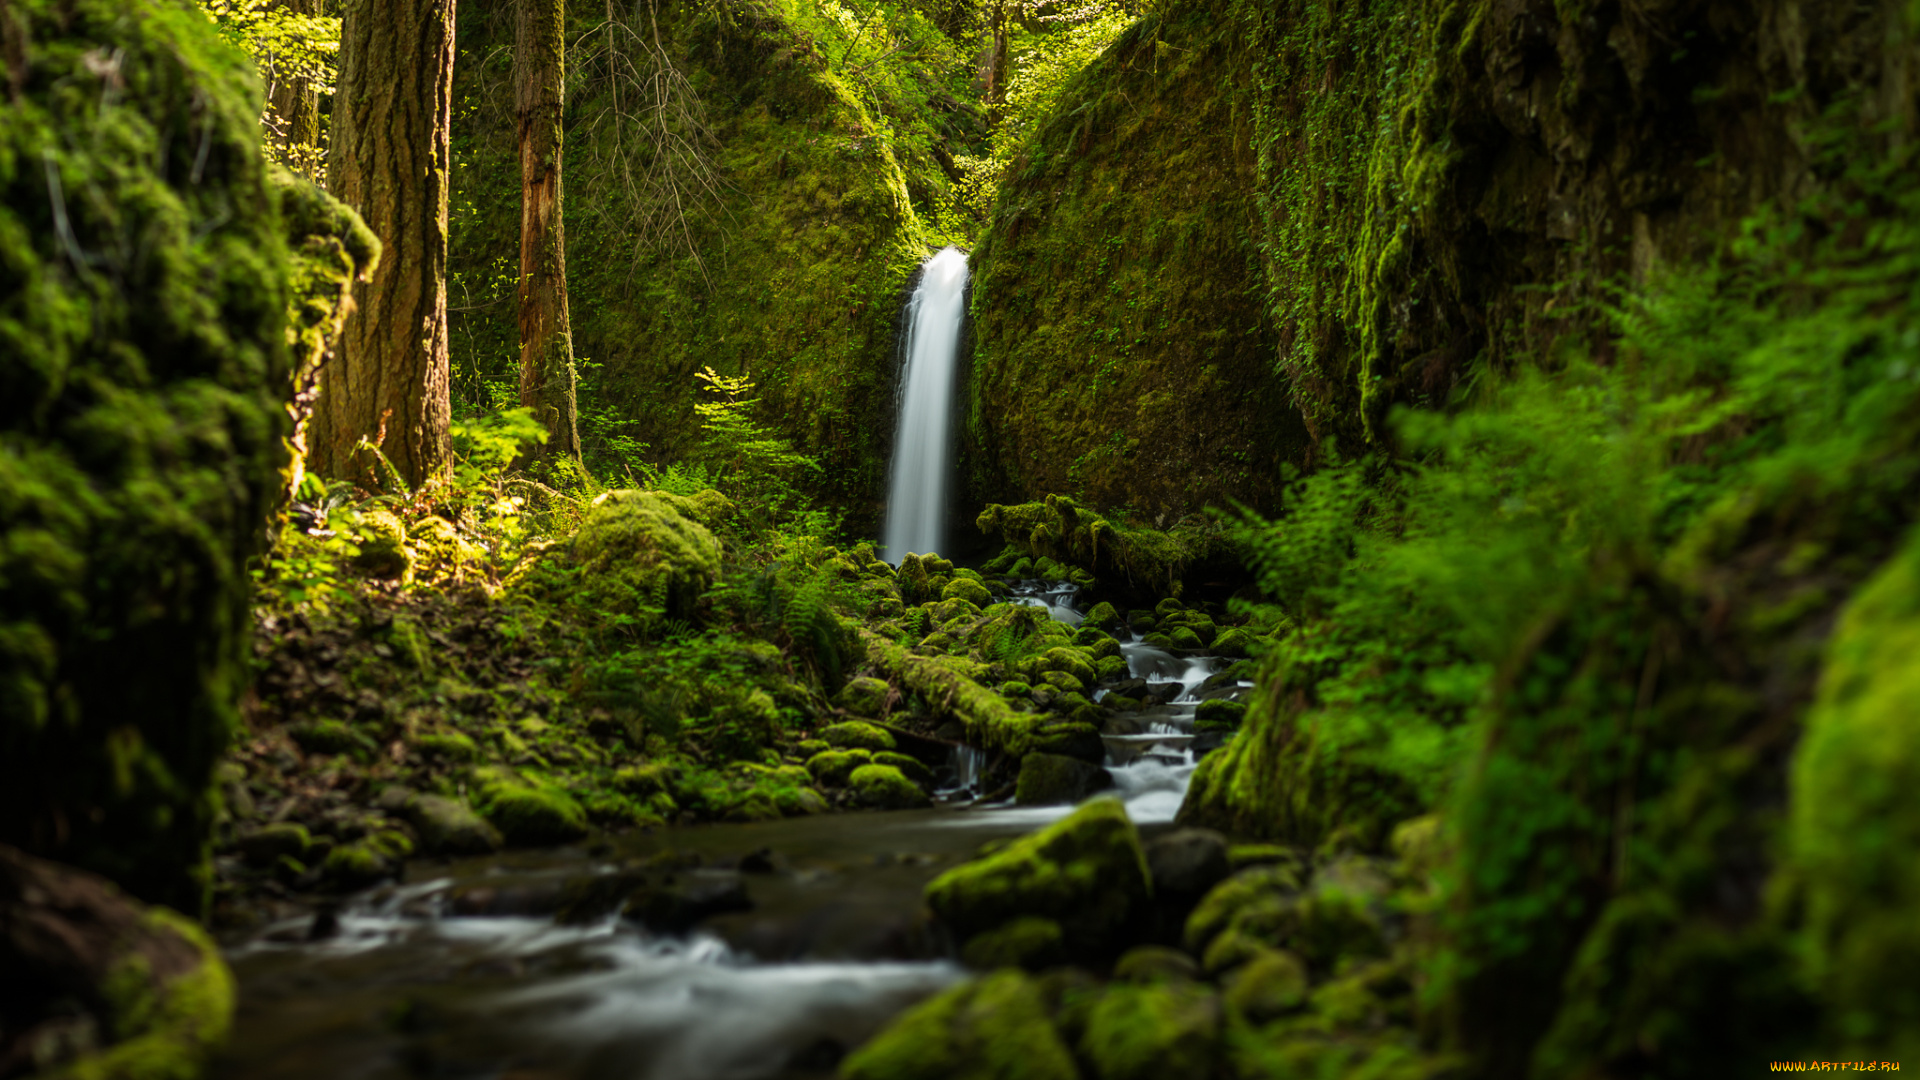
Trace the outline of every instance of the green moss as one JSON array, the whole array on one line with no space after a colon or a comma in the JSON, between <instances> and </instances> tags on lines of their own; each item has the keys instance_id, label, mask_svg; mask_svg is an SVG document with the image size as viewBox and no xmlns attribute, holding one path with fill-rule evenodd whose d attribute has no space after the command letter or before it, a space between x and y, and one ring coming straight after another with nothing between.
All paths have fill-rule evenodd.
<instances>
[{"instance_id":1,"label":"green moss","mask_svg":"<svg viewBox=\"0 0 1920 1080\"><path fill-rule=\"evenodd\" d=\"M1014 967L1036 972L1064 962L1067 957L1064 931L1057 920L1036 916L1021 916L968 939L961 951L961 960L970 967L981 970Z\"/></svg>"},{"instance_id":2,"label":"green moss","mask_svg":"<svg viewBox=\"0 0 1920 1080\"><path fill-rule=\"evenodd\" d=\"M162 907L146 912L151 929L183 940L200 958L196 967L162 981L156 979L145 954L132 951L117 963L100 989L110 1012L114 1045L44 1074L62 1080L194 1080L202 1075L208 1058L226 1039L235 1006L235 982L213 942L198 925Z\"/></svg>"},{"instance_id":3,"label":"green moss","mask_svg":"<svg viewBox=\"0 0 1920 1080\"><path fill-rule=\"evenodd\" d=\"M371 737L343 721L332 719L323 719L291 725L287 732L294 742L309 753L330 754L348 753L357 749L372 750L375 745Z\"/></svg>"},{"instance_id":4,"label":"green moss","mask_svg":"<svg viewBox=\"0 0 1920 1080\"><path fill-rule=\"evenodd\" d=\"M1079 1080L1073 1056L1054 1027L1037 983L1019 971L1003 971L958 985L911 1009L846 1059L839 1074L846 1080Z\"/></svg>"},{"instance_id":5,"label":"green moss","mask_svg":"<svg viewBox=\"0 0 1920 1080\"><path fill-rule=\"evenodd\" d=\"M884 729L872 724L856 721L851 721L828 726L818 731L818 736L830 745L844 749L863 749L871 752L895 750L894 737Z\"/></svg>"},{"instance_id":6,"label":"green moss","mask_svg":"<svg viewBox=\"0 0 1920 1080\"><path fill-rule=\"evenodd\" d=\"M930 799L920 787L906 777L898 767L884 764L866 764L854 769L849 776L848 784L863 804L883 809L914 809L931 805Z\"/></svg>"},{"instance_id":7,"label":"green moss","mask_svg":"<svg viewBox=\"0 0 1920 1080\"><path fill-rule=\"evenodd\" d=\"M1138 836L1120 801L1102 798L1086 804L1067 817L984 858L950 870L926 887L928 906L964 940L1024 915L1059 920L1066 931L1069 951L1075 956L1094 955L1117 946L1144 911L1152 893Z\"/></svg>"},{"instance_id":8,"label":"green moss","mask_svg":"<svg viewBox=\"0 0 1920 1080\"><path fill-rule=\"evenodd\" d=\"M323 874L334 888L345 890L359 889L376 883L394 873L393 861L382 847L370 840L338 845L328 852L321 865Z\"/></svg>"},{"instance_id":9,"label":"green moss","mask_svg":"<svg viewBox=\"0 0 1920 1080\"><path fill-rule=\"evenodd\" d=\"M351 526L351 535L359 551L353 560L354 568L372 577L410 581L413 573L413 556L409 547L406 527L396 514L383 508L376 508L357 514Z\"/></svg>"},{"instance_id":10,"label":"green moss","mask_svg":"<svg viewBox=\"0 0 1920 1080\"><path fill-rule=\"evenodd\" d=\"M872 759L871 751L860 748L826 751L815 755L807 761L806 768L816 782L828 787L843 787L848 785L853 771L870 763Z\"/></svg>"},{"instance_id":11,"label":"green moss","mask_svg":"<svg viewBox=\"0 0 1920 1080\"><path fill-rule=\"evenodd\" d=\"M1044 683L1064 692L1083 693L1087 685L1079 678L1065 671L1044 671L1039 673L1039 681Z\"/></svg>"},{"instance_id":12,"label":"green moss","mask_svg":"<svg viewBox=\"0 0 1920 1080\"><path fill-rule=\"evenodd\" d=\"M719 577L721 546L706 527L686 517L656 493L623 489L600 495L572 540L572 556L584 573L583 600L602 610L632 615L657 611L673 618L689 618L700 595Z\"/></svg>"},{"instance_id":13,"label":"green moss","mask_svg":"<svg viewBox=\"0 0 1920 1080\"><path fill-rule=\"evenodd\" d=\"M1247 960L1226 983L1224 1001L1228 1008L1252 1024L1263 1024L1304 1007L1308 998L1309 978L1306 965L1297 955L1279 950L1263 950Z\"/></svg>"},{"instance_id":14,"label":"green moss","mask_svg":"<svg viewBox=\"0 0 1920 1080\"><path fill-rule=\"evenodd\" d=\"M1830 1031L1836 1054L1885 1060L1920 1057L1920 997L1909 974L1920 957L1920 930L1911 916L1920 900L1920 869L1912 855L1920 846L1920 818L1912 796L1920 785L1920 665L1920 544L1910 538L1904 550L1861 589L1847 609L1829 647L1819 691L1793 762L1788 864L1805 903L1803 972L1830 1005Z\"/></svg>"},{"instance_id":15,"label":"green moss","mask_svg":"<svg viewBox=\"0 0 1920 1080\"><path fill-rule=\"evenodd\" d=\"M1037 554L1072 562L1128 591L1145 596L1179 593L1185 576L1198 571L1212 577L1231 578L1242 573L1234 551L1212 522L1183 519L1165 531L1128 524L1117 517L1101 516L1064 496L1049 494L1041 501L1015 505L988 504L976 520L976 526L990 535L996 535Z\"/></svg>"},{"instance_id":16,"label":"green moss","mask_svg":"<svg viewBox=\"0 0 1920 1080\"><path fill-rule=\"evenodd\" d=\"M1109 984L1088 1014L1079 1049L1102 1080L1147 1080L1164 1077L1199 1077L1211 1075L1219 1051L1220 1007L1210 988L1190 983L1145 985Z\"/></svg>"},{"instance_id":17,"label":"green moss","mask_svg":"<svg viewBox=\"0 0 1920 1080\"><path fill-rule=\"evenodd\" d=\"M481 769L475 773L476 801L479 812L497 829L508 844L519 846L537 846L570 842L586 835L589 830L586 814L572 796L559 789L532 784L504 769Z\"/></svg>"},{"instance_id":18,"label":"green moss","mask_svg":"<svg viewBox=\"0 0 1920 1080\"><path fill-rule=\"evenodd\" d=\"M210 775L233 730L247 671L248 559L259 550L285 459L288 289L285 235L259 147L260 83L246 57L220 40L206 16L184 4L150 4L134 15L118 0L15 4L7 17L14 80L0 123L0 393L0 759L39 764L0 783L0 840L105 874L142 898L198 913L207 897L207 840L218 805Z\"/></svg>"},{"instance_id":19,"label":"green moss","mask_svg":"<svg viewBox=\"0 0 1920 1080\"><path fill-rule=\"evenodd\" d=\"M941 598L945 600L962 600L981 608L988 606L993 602L992 596L984 585L979 582L956 576L942 591Z\"/></svg>"},{"instance_id":20,"label":"green moss","mask_svg":"<svg viewBox=\"0 0 1920 1080\"><path fill-rule=\"evenodd\" d=\"M934 782L934 776L931 770L918 759L905 754L885 751L874 754L873 763L892 767L897 769L920 788L930 788Z\"/></svg>"},{"instance_id":21,"label":"green moss","mask_svg":"<svg viewBox=\"0 0 1920 1080\"><path fill-rule=\"evenodd\" d=\"M862 675L848 681L835 698L836 705L858 716L877 717L883 715L888 700L892 693L892 688L883 680Z\"/></svg>"}]
</instances>

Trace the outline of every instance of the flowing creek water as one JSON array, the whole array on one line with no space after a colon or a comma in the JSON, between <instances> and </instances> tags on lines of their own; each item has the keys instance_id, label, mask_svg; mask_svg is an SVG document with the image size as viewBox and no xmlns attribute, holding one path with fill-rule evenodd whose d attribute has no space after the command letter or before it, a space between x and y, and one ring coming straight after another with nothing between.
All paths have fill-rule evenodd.
<instances>
[{"instance_id":1,"label":"flowing creek water","mask_svg":"<svg viewBox=\"0 0 1920 1080\"><path fill-rule=\"evenodd\" d=\"M613 838L591 846L517 852L464 861L414 861L404 881L346 898L337 910L289 918L228 945L240 991L234 1038L216 1069L219 1077L288 1080L415 1077L535 1080L737 1080L831 1076L839 1058L905 1008L965 976L937 931L921 915L921 892L933 876L969 858L985 840L1024 833L1067 814L1071 807L982 806L975 799L985 755L965 747L956 752L941 804L930 810L829 815L747 824L673 828ZM1130 640L1121 644L1132 674L1166 702L1126 716L1132 730L1106 736L1113 789L1148 834L1172 821L1194 768L1194 716L1199 693L1225 661L1174 654ZM602 881L615 888L628 868L671 853L719 911L682 934L654 934L615 914L569 919L565 899ZM1080 622L1072 587L1028 583L1017 588L1017 601L1048 607L1062 622Z\"/></svg>"}]
</instances>

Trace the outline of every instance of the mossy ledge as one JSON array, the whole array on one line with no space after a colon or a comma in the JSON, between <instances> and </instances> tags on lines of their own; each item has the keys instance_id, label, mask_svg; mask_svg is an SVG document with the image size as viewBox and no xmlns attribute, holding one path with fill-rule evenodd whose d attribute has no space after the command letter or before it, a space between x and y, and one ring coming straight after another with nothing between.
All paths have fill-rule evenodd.
<instances>
[{"instance_id":1,"label":"mossy ledge","mask_svg":"<svg viewBox=\"0 0 1920 1080\"><path fill-rule=\"evenodd\" d=\"M286 242L259 142L260 85L247 57L220 40L206 16L181 0L28 2L4 14L12 98L0 113L0 443L0 759L37 765L12 771L0 790L0 840L109 875L138 897L200 914L210 875L206 844L218 803L211 774L235 727L238 699L246 683L247 560L260 546L268 510L281 484L288 389Z\"/></svg>"}]
</instances>

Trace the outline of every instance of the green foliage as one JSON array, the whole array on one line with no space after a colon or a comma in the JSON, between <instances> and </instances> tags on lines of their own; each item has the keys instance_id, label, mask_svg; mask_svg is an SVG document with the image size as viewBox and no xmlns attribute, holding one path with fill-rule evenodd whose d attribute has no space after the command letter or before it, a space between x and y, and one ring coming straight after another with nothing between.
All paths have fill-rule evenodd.
<instances>
[{"instance_id":1,"label":"green foliage","mask_svg":"<svg viewBox=\"0 0 1920 1080\"><path fill-rule=\"evenodd\" d=\"M298 14L275 0L195 0L217 27L224 39L244 50L254 60L270 98L277 88L303 81L318 95L329 97L334 93L341 22L339 16ZM325 167L325 140L317 147L292 147L273 137L281 131L286 119L275 115L270 102L264 106L260 117L269 153L297 172L323 180Z\"/></svg>"},{"instance_id":2,"label":"green foliage","mask_svg":"<svg viewBox=\"0 0 1920 1080\"><path fill-rule=\"evenodd\" d=\"M549 434L526 407L516 407L468 418L455 419L450 425L453 448L457 457L456 478L462 484L476 484L489 475L498 473L531 448L545 443Z\"/></svg>"},{"instance_id":3,"label":"green foliage","mask_svg":"<svg viewBox=\"0 0 1920 1080\"><path fill-rule=\"evenodd\" d=\"M700 450L721 489L736 492L736 501L778 510L792 506L801 496L795 482L803 471L822 472L818 462L794 450L789 442L752 418L751 412L758 400L748 397L754 385L746 376L724 376L705 366L695 375L715 397L695 404L694 409L701 422L703 440Z\"/></svg>"}]
</instances>

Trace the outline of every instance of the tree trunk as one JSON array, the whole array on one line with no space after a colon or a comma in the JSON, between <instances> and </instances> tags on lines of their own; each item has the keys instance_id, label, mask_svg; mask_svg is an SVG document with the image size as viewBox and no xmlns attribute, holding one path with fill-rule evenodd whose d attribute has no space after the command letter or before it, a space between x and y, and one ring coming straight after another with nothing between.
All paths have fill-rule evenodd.
<instances>
[{"instance_id":1,"label":"tree trunk","mask_svg":"<svg viewBox=\"0 0 1920 1080\"><path fill-rule=\"evenodd\" d=\"M518 322L520 345L520 399L550 432L545 453L579 458L576 389L566 282L562 201L563 191L564 0L519 0L514 69L522 185L520 275L518 293Z\"/></svg>"},{"instance_id":2,"label":"tree trunk","mask_svg":"<svg viewBox=\"0 0 1920 1080\"><path fill-rule=\"evenodd\" d=\"M281 149L280 159L301 174L313 180L320 162L318 149L320 126L319 94L310 80L276 74L268 100L280 125L275 138ZM278 0L277 7L295 14L313 16L322 14L321 0Z\"/></svg>"},{"instance_id":3,"label":"tree trunk","mask_svg":"<svg viewBox=\"0 0 1920 1080\"><path fill-rule=\"evenodd\" d=\"M324 475L384 488L386 477L372 454L355 450L362 437L379 446L409 487L445 474L451 462L449 348L445 278L448 254L451 92L454 55L455 0L349 0L345 7L329 161L329 189L341 201L356 208L383 244L384 254L370 282L355 287L355 309L344 328L336 355L325 369L313 424L310 466Z\"/></svg>"}]
</instances>

